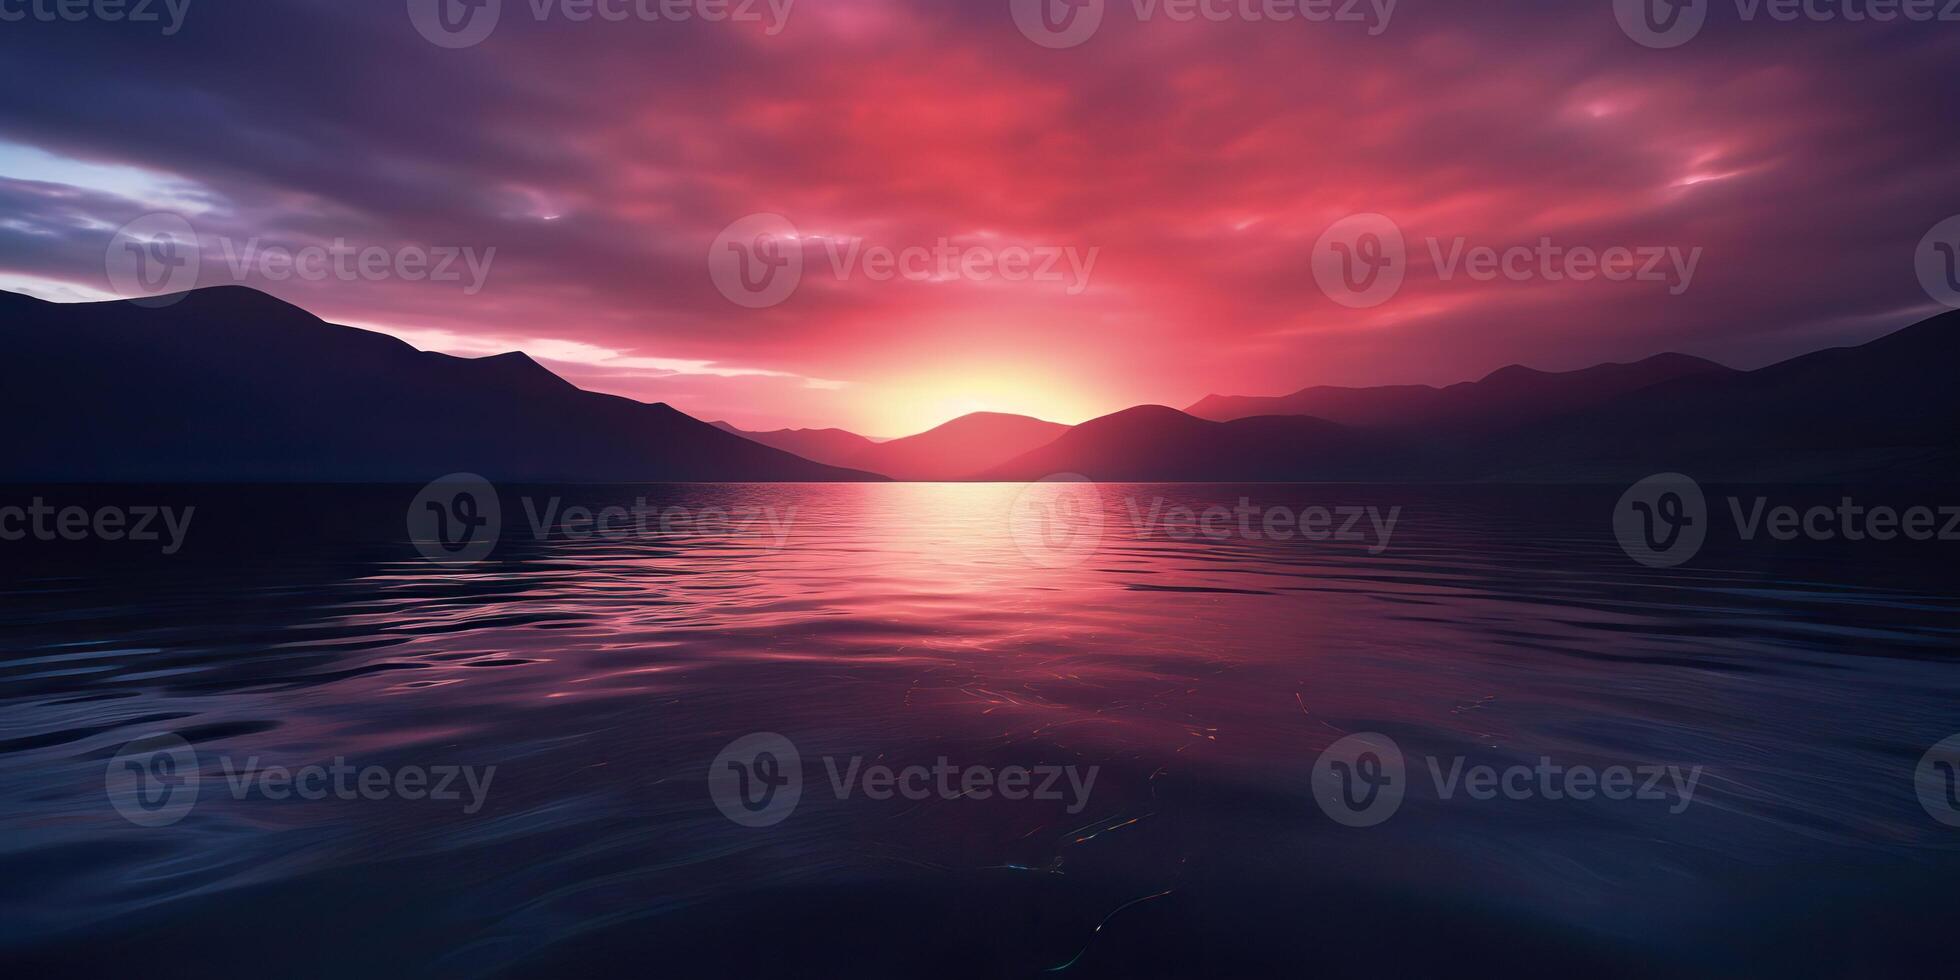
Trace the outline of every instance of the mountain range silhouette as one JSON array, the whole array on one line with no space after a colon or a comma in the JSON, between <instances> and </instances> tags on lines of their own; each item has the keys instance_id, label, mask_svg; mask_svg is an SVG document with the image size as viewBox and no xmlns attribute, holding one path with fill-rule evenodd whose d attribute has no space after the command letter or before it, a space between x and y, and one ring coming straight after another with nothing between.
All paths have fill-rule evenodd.
<instances>
[{"instance_id":1,"label":"mountain range silhouette","mask_svg":"<svg viewBox=\"0 0 1960 980\"><path fill-rule=\"evenodd\" d=\"M15 424L0 471L4 480L139 481L424 482L452 472L473 472L499 482L847 481L880 479L872 474L820 464L734 436L669 407L578 389L519 352L472 359L422 351L386 335L325 322L297 307L243 286L195 290L158 309L127 302L53 304L14 294L0 294L0 334L11 354L0 369L0 407Z\"/></svg>"},{"instance_id":2,"label":"mountain range silhouette","mask_svg":"<svg viewBox=\"0 0 1960 980\"><path fill-rule=\"evenodd\" d=\"M1824 350L1748 372L1677 353L1553 374L1513 365L1473 382L1448 386L1316 387L1277 397L1211 395L1185 410L1141 405L1071 427L1017 415L977 412L913 436L881 442L835 428L746 432L725 422L704 423L671 407L578 389L520 352L473 359L420 351L390 336L330 323L262 292L235 286L196 290L162 306L123 302L58 304L0 291L0 333L11 354L0 368L0 404L17 423L0 470L4 481L422 482L453 471L518 482L1024 481L1069 472L1100 481L1233 482L1356 481L1620 481L1671 469L1714 481L1952 480L1960 471L1960 388L1949 380L1960 349L1960 311L1944 313L1861 346Z\"/></svg>"},{"instance_id":3,"label":"mountain range silhouette","mask_svg":"<svg viewBox=\"0 0 1960 980\"><path fill-rule=\"evenodd\" d=\"M877 443L840 429L812 430L782 430L764 433L747 433L721 422L717 424L750 439L821 462L867 470L901 481L940 482L972 479L991 468L1053 442L1069 430L1069 426L1014 414L979 412L963 416L916 435Z\"/></svg>"}]
</instances>

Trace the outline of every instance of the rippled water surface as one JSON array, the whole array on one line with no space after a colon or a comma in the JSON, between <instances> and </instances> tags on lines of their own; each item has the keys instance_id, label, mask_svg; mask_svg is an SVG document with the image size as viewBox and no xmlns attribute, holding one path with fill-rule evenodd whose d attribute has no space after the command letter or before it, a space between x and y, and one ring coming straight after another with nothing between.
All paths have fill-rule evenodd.
<instances>
[{"instance_id":1,"label":"rippled water surface","mask_svg":"<svg viewBox=\"0 0 1960 980\"><path fill-rule=\"evenodd\" d=\"M198 506L181 554L105 542L12 550L0 577L0 871L5 959L77 972L314 975L996 975L1425 975L1567 968L1602 974L1884 975L1940 960L1960 858L1960 830L1935 822L1914 794L1913 769L1930 746L1960 730L1953 544L1870 548L1715 541L1686 567L1651 570L1627 560L1609 527L1616 490L1105 486L1095 547L1082 546L1090 514L1063 529L1026 527L1022 487L998 485L503 488L503 534L489 558L471 565L425 561L403 528L414 488L77 491L92 500ZM1691 800L1442 799L1422 760L1533 766L1546 756L1563 765L1703 767ZM461 801L236 796L224 767L327 765L496 767L475 813ZM837 797L828 767L935 764L1095 768L1085 800ZM1345 827L1322 812L1309 777L1320 751L1358 731L1387 735L1408 758L1408 798L1379 826ZM709 798L709 765L732 739L779 732L802 756L802 799L780 824L740 827ZM125 742L175 732L196 748L198 801L177 823L138 827L110 805L104 770ZM1276 540L1258 525L1209 536L1164 519L1245 500L1257 508L1370 507L1396 521L1388 536L1361 518L1362 540ZM640 497L696 517L672 533L536 536L533 510L633 504Z\"/></svg>"}]
</instances>

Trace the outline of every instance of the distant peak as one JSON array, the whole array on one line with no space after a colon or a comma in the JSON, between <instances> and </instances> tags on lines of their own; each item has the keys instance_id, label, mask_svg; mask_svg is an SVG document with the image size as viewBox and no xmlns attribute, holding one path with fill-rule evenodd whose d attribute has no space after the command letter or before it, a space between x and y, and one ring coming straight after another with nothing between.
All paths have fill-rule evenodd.
<instances>
[{"instance_id":1,"label":"distant peak","mask_svg":"<svg viewBox=\"0 0 1960 980\"><path fill-rule=\"evenodd\" d=\"M1680 375L1713 371L1720 372L1731 370L1721 364L1701 358L1675 352L1664 352L1631 362L1607 362L1565 372L1549 372L1514 364L1497 370L1482 378L1477 384L1520 384L1551 378L1598 378L1655 374Z\"/></svg>"},{"instance_id":2,"label":"distant peak","mask_svg":"<svg viewBox=\"0 0 1960 980\"><path fill-rule=\"evenodd\" d=\"M487 364L508 365L513 367L534 368L541 370L546 370L527 354L521 351L510 351L504 353L476 358L477 362Z\"/></svg>"},{"instance_id":3,"label":"distant peak","mask_svg":"<svg viewBox=\"0 0 1960 980\"><path fill-rule=\"evenodd\" d=\"M1725 365L1702 357L1675 352L1663 352L1636 362L1637 366L1648 366L1684 370L1711 370L1728 371L1733 370Z\"/></svg>"},{"instance_id":4,"label":"distant peak","mask_svg":"<svg viewBox=\"0 0 1960 980\"><path fill-rule=\"evenodd\" d=\"M191 290L178 295L177 300L163 307L180 313L190 312L202 315L242 316L287 316L296 315L315 320L320 318L302 308L254 288L241 285L222 285Z\"/></svg>"},{"instance_id":5,"label":"distant peak","mask_svg":"<svg viewBox=\"0 0 1960 980\"><path fill-rule=\"evenodd\" d=\"M548 382L555 386L570 388L575 386L537 362L528 355L520 351L514 351L469 360L471 364L477 365L503 379L510 381Z\"/></svg>"},{"instance_id":6,"label":"distant peak","mask_svg":"<svg viewBox=\"0 0 1960 980\"><path fill-rule=\"evenodd\" d=\"M960 416L932 428L927 432L942 432L975 429L997 429L1003 426L1034 428L1067 428L1061 424L1019 414L980 411Z\"/></svg>"},{"instance_id":7,"label":"distant peak","mask_svg":"<svg viewBox=\"0 0 1960 980\"><path fill-rule=\"evenodd\" d=\"M1498 369L1480 379L1479 383L1489 383L1494 382L1501 383L1522 381L1546 376L1548 372L1535 369L1518 364L1513 364Z\"/></svg>"},{"instance_id":8,"label":"distant peak","mask_svg":"<svg viewBox=\"0 0 1960 980\"><path fill-rule=\"evenodd\" d=\"M1011 422L1015 423L1028 422L1041 423L1045 421L1033 417L1019 414L984 411L978 411L963 415L951 420L943 425L966 424L992 422Z\"/></svg>"},{"instance_id":9,"label":"distant peak","mask_svg":"<svg viewBox=\"0 0 1960 980\"><path fill-rule=\"evenodd\" d=\"M1171 407L1153 404L1148 404L1131 407L1102 417L1099 421L1119 420L1124 421L1140 421L1174 419L1195 419L1196 417Z\"/></svg>"}]
</instances>

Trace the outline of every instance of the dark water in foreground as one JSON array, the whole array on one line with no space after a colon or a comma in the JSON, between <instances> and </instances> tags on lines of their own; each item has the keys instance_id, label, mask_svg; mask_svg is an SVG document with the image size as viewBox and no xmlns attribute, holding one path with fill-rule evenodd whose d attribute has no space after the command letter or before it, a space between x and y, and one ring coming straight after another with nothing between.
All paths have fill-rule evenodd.
<instances>
[{"instance_id":1,"label":"dark water in foreground","mask_svg":"<svg viewBox=\"0 0 1960 980\"><path fill-rule=\"evenodd\" d=\"M1915 793L1915 768L1932 745L1960 731L1958 543L1743 543L1721 517L1701 554L1679 569L1636 565L1615 543L1610 517L1619 489L1104 486L1100 542L1030 525L1020 486L883 485L504 489L499 543L477 564L431 563L410 546L403 516L418 489L8 489L0 503L196 505L179 553L136 542L0 542L0 961L65 974L198 975L1428 976L1583 970L1590 974L1894 976L1949 965L1960 828L1939 823ZM801 757L801 798L770 826L740 826L716 805L707 775L725 745L752 732L780 733ZM1440 790L1431 772L1537 764L1700 770L1688 800L1671 778L1632 800ZM1401 807L1375 826L1344 826L1316 800L1315 759L1346 734L1388 737L1406 758ZM177 733L195 750L195 802L175 823L146 828L122 816L104 785L119 748L149 733ZM457 776L458 799L297 797L276 781L233 790L238 771L334 764L360 769L496 768L479 795ZM1094 783L1039 800L942 791L874 799L858 776L840 800L830 772L937 765L959 768L1064 767ZM530 508L648 504L677 515L670 532L534 536ZM1274 540L1263 514L1319 506L1399 510L1391 535L1361 517L1362 540ZM1236 505L1245 497L1259 516L1212 539L1172 508Z\"/></svg>"}]
</instances>

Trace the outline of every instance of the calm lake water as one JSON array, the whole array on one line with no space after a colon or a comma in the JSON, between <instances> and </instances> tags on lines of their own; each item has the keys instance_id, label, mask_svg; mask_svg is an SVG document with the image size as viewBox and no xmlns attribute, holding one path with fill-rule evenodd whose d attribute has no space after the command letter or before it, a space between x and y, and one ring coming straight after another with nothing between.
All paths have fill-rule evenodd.
<instances>
[{"instance_id":1,"label":"calm lake water","mask_svg":"<svg viewBox=\"0 0 1960 980\"><path fill-rule=\"evenodd\" d=\"M0 956L29 974L267 975L1382 976L1585 970L1592 975L1887 975L1948 964L1960 828L1940 823L1914 790L1922 755L1960 730L1958 542L1804 544L1738 540L1722 505L1701 554L1677 569L1638 565L1616 544L1611 517L1620 489L1144 486L868 485L502 488L496 545L479 562L428 561L409 538L418 488L8 488L0 504L196 507L177 553L135 541L0 542ZM1629 798L1545 792L1537 773L1473 797L1470 772L1541 766L1633 774ZM1337 819L1339 797L1394 777L1400 806L1367 827ZM874 769L950 766L955 790L880 792ZM174 773L119 753L132 739L177 734L195 759ZM301 795L278 776L338 762L355 788ZM1321 753L1360 732L1385 750L1315 777ZM716 757L752 732L778 734L773 756ZM1053 791L1009 799L1017 768ZM454 799L425 798L448 770ZM756 782L726 807L735 777Z\"/></svg>"}]
</instances>

